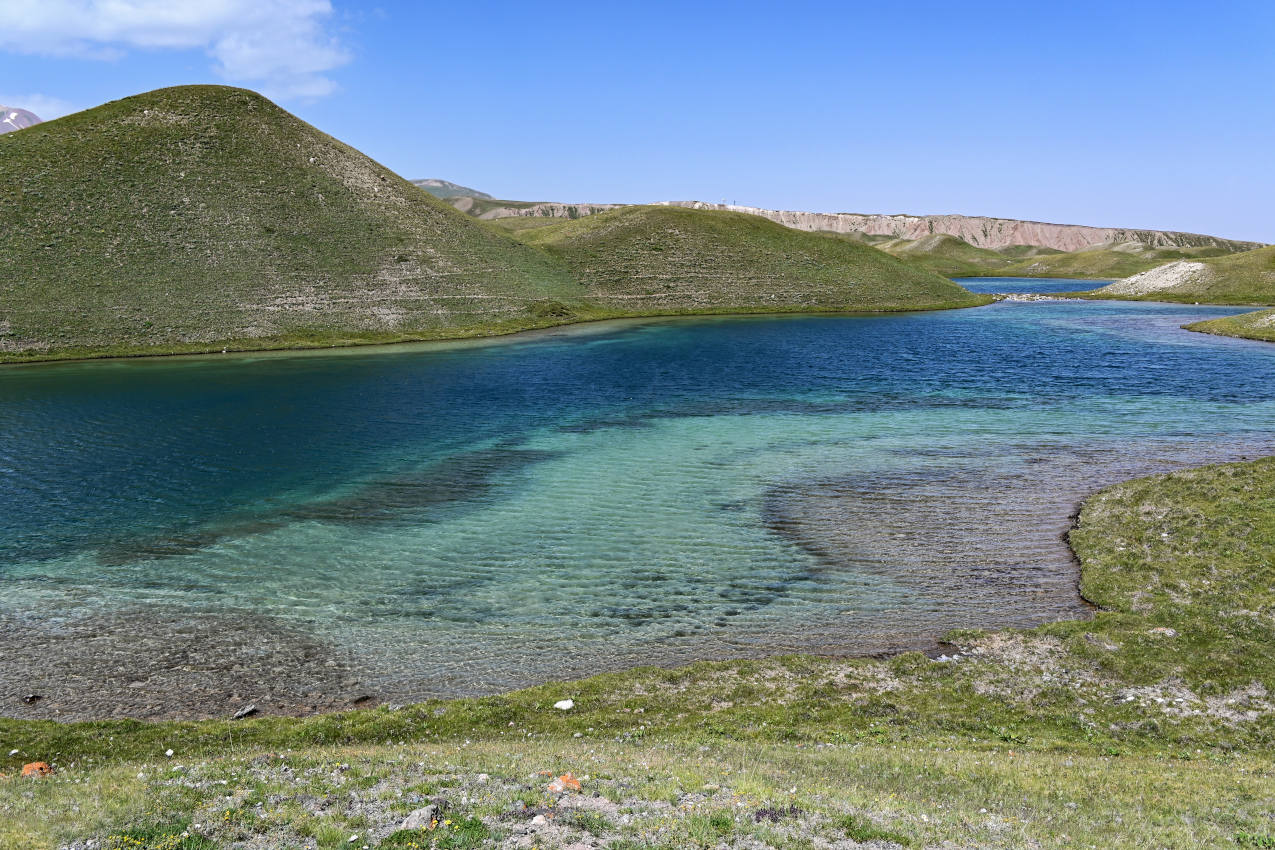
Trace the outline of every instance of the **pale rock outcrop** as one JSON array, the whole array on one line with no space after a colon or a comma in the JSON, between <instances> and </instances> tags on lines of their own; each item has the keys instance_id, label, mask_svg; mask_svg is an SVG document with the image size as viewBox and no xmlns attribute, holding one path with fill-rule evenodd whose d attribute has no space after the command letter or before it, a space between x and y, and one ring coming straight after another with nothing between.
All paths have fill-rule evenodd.
<instances>
[{"instance_id":1,"label":"pale rock outcrop","mask_svg":"<svg viewBox=\"0 0 1275 850\"><path fill-rule=\"evenodd\" d=\"M1098 291L1105 294L1137 296L1174 288L1184 285L1204 283L1213 275L1213 271L1204 263L1193 261L1181 260L1168 263L1115 282Z\"/></svg>"},{"instance_id":2,"label":"pale rock outcrop","mask_svg":"<svg viewBox=\"0 0 1275 850\"><path fill-rule=\"evenodd\" d=\"M622 204L597 203L583 203L575 204L559 202L536 202L532 203L497 207L486 210L476 217L487 220L514 217L545 217L571 219L576 219L623 206ZM458 209L468 212L470 207L463 207L459 204L455 204Z\"/></svg>"}]
</instances>

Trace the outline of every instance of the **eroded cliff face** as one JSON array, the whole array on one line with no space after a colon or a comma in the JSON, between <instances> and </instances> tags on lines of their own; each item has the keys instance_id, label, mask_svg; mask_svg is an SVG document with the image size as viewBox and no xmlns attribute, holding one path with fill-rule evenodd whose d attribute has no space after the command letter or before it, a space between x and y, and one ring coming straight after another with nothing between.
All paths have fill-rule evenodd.
<instances>
[{"instance_id":1,"label":"eroded cliff face","mask_svg":"<svg viewBox=\"0 0 1275 850\"><path fill-rule=\"evenodd\" d=\"M575 219L623 206L619 204L596 203L526 202L509 203L496 201L496 206L483 205L477 206L472 198L453 198L449 201L458 209L485 220L514 217L543 217Z\"/></svg>"},{"instance_id":2,"label":"eroded cliff face","mask_svg":"<svg viewBox=\"0 0 1275 850\"><path fill-rule=\"evenodd\" d=\"M1155 248L1214 247L1236 252L1261 247L1260 243L1245 242L1192 233L1066 225L1009 219L955 215L933 215L929 216L799 212L690 201L671 201L663 204L698 209L730 210L758 215L795 229L844 233L856 232L912 240L920 239L936 234L952 235L978 247L996 250L1015 245L1034 245L1069 252L1132 242Z\"/></svg>"}]
</instances>

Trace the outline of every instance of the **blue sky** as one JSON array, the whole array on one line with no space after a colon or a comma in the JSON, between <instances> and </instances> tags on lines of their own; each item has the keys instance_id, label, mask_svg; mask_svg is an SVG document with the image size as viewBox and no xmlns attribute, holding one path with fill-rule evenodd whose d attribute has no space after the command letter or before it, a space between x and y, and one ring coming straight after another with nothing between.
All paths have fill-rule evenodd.
<instances>
[{"instance_id":1,"label":"blue sky","mask_svg":"<svg viewBox=\"0 0 1275 850\"><path fill-rule=\"evenodd\" d=\"M1267 0L1191 4L1178 2L642 3L358 3L341 0L0 0L0 102L55 114L166 85L224 81L261 90L295 113L408 177L443 177L510 199L635 202L690 198L783 208L832 211L982 214L1072 223L1188 230L1275 243L1275 4Z\"/></svg>"}]
</instances>

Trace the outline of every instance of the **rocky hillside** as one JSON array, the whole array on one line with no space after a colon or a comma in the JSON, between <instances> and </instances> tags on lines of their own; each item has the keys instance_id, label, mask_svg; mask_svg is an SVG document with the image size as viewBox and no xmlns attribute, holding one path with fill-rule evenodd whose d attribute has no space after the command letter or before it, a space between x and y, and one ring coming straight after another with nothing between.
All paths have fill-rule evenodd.
<instances>
[{"instance_id":1,"label":"rocky hillside","mask_svg":"<svg viewBox=\"0 0 1275 850\"><path fill-rule=\"evenodd\" d=\"M852 240L792 230L755 216L731 212L691 210L665 206L629 206L572 221L521 231L519 237L563 260L585 287L590 298L611 309L628 313L878 310L899 310L976 305L985 301L936 274L908 264Z\"/></svg>"},{"instance_id":2,"label":"rocky hillside","mask_svg":"<svg viewBox=\"0 0 1275 850\"><path fill-rule=\"evenodd\" d=\"M666 204L696 209L728 210L761 216L794 229L840 233L858 232L901 239L916 240L935 234L955 236L976 247L997 250L1020 245L1040 246L1068 252L1130 242L1158 248L1211 247L1237 251L1260 247L1260 243L1245 242L1204 235L1178 232L1064 225L1010 219L953 215L895 215L783 211L733 205L712 204L696 201L675 201Z\"/></svg>"},{"instance_id":3,"label":"rocky hillside","mask_svg":"<svg viewBox=\"0 0 1275 850\"><path fill-rule=\"evenodd\" d=\"M189 86L130 97L0 138L0 250L12 271L0 287L0 359L302 345L463 334L535 322L538 301L573 301L582 290L561 265L499 231L461 213L252 92L219 86Z\"/></svg>"}]
</instances>

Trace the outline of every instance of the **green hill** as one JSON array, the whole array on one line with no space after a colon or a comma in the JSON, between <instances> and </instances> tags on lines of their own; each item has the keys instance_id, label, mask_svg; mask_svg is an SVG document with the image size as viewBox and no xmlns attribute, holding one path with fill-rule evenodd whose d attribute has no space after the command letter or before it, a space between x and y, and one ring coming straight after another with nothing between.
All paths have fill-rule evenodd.
<instances>
[{"instance_id":1,"label":"green hill","mask_svg":"<svg viewBox=\"0 0 1275 850\"><path fill-rule=\"evenodd\" d=\"M488 225L475 221L250 91L217 86L190 86L153 91L0 137L0 247L10 268L0 296L0 360L331 344L461 335L546 323L538 305L544 300L572 303L582 291L560 264Z\"/></svg>"},{"instance_id":2,"label":"green hill","mask_svg":"<svg viewBox=\"0 0 1275 850\"><path fill-rule=\"evenodd\" d=\"M1166 264L1116 282L1090 293L1091 297L1219 304L1254 305L1275 305L1275 245L1244 252L1194 261L1182 260Z\"/></svg>"},{"instance_id":3,"label":"green hill","mask_svg":"<svg viewBox=\"0 0 1275 850\"><path fill-rule=\"evenodd\" d=\"M977 247L956 236L938 233L916 240L894 240L880 244L878 248L906 261L923 267L946 277L966 277L997 273L1012 262L1009 258L994 250Z\"/></svg>"},{"instance_id":4,"label":"green hill","mask_svg":"<svg viewBox=\"0 0 1275 850\"><path fill-rule=\"evenodd\" d=\"M664 206L631 206L521 232L519 237L563 260L599 304L611 309L634 313L905 310L976 305L986 301L935 274L907 264L858 242L790 229L755 215Z\"/></svg>"},{"instance_id":5,"label":"green hill","mask_svg":"<svg viewBox=\"0 0 1275 850\"><path fill-rule=\"evenodd\" d=\"M525 233L520 241L503 228L473 219L248 90L193 85L150 92L0 137L0 245L11 270L0 294L0 361L335 345L492 334L577 320L654 314L778 310L894 310L973 305L984 299L864 246L794 231L755 217L662 208L631 208Z\"/></svg>"},{"instance_id":6,"label":"green hill","mask_svg":"<svg viewBox=\"0 0 1275 850\"><path fill-rule=\"evenodd\" d=\"M1174 260L1212 257L1227 254L1226 248L1209 246L1178 248L1152 248L1140 243L1126 243L1118 245L1071 252L1054 252L1022 259L998 269L997 274L1025 277L1056 277L1100 280L1125 277L1145 271Z\"/></svg>"}]
</instances>

